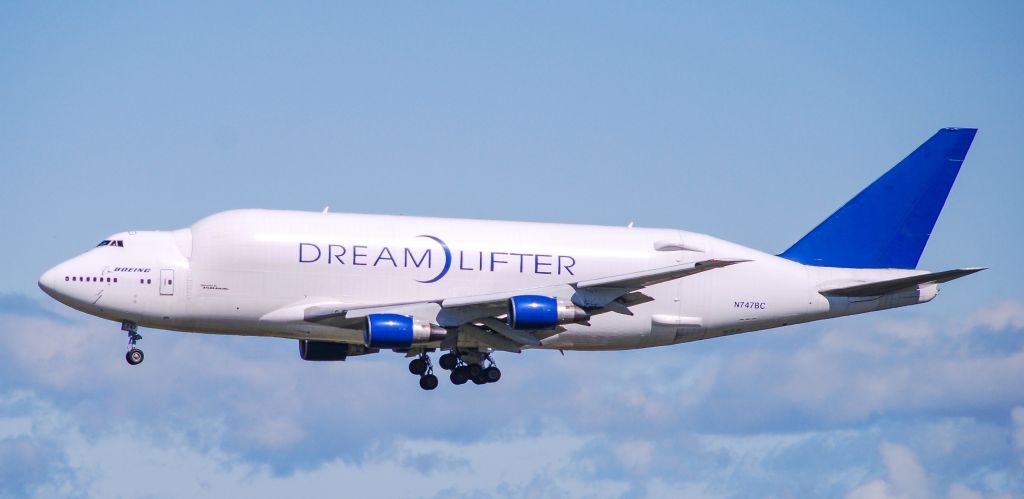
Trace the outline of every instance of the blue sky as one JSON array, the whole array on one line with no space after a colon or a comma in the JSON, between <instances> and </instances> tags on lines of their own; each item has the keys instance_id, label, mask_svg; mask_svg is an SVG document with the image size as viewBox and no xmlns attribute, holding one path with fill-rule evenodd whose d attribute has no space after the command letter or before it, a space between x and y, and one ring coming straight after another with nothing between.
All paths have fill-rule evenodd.
<instances>
[{"instance_id":1,"label":"blue sky","mask_svg":"<svg viewBox=\"0 0 1024 499\"><path fill-rule=\"evenodd\" d=\"M1019 287L1024 146L1024 8L1013 2L819 3L420 3L183 4L11 4L0 8L0 206L4 213L0 257L8 263L0 291L0 496L278 496L298 490L317 497L345 491L364 496L705 497L1010 497L1024 495L1024 299ZM421 393L398 356L379 356L331 365L301 363L293 342L145 331L146 364L131 370L121 359L124 339L114 324L67 311L44 296L34 284L41 271L122 229L179 228L220 209L251 207L344 211L668 227L704 232L766 250L779 252L944 125L981 129L920 265L934 270L977 265L992 269L946 286L939 300L919 307L667 348L634 352L504 355L501 384Z\"/></svg>"}]
</instances>

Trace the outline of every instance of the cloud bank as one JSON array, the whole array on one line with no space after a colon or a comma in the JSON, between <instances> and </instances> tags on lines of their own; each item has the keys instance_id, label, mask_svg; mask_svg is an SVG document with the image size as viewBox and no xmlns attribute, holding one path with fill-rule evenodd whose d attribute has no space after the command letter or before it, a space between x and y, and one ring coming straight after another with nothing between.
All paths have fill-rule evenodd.
<instances>
[{"instance_id":1,"label":"cloud bank","mask_svg":"<svg viewBox=\"0 0 1024 499\"><path fill-rule=\"evenodd\" d=\"M345 492L367 497L559 497L738 497L750 495L880 497L996 497L1024 492L1024 308L1019 300L993 304L962 320L942 321L908 313L861 317L653 350L613 353L535 352L497 357L506 374L500 383L483 387L443 385L433 393L422 392L398 355L361 356L342 363L307 363L299 360L293 341L143 331L147 362L134 369L123 362L125 339L114 323L54 311L29 298L4 295L0 307L0 496L166 497L279 496L298 492L316 496Z\"/></svg>"}]
</instances>

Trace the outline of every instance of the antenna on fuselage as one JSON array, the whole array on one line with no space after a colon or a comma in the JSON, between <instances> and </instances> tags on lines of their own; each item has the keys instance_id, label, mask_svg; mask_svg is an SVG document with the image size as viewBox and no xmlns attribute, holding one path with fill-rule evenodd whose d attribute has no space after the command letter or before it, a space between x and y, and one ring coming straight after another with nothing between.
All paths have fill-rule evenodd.
<instances>
[{"instance_id":1,"label":"antenna on fuselage","mask_svg":"<svg viewBox=\"0 0 1024 499\"><path fill-rule=\"evenodd\" d=\"M329 205L328 205L326 206L325 206L322 212L322 213L327 214L329 211Z\"/></svg>"}]
</instances>

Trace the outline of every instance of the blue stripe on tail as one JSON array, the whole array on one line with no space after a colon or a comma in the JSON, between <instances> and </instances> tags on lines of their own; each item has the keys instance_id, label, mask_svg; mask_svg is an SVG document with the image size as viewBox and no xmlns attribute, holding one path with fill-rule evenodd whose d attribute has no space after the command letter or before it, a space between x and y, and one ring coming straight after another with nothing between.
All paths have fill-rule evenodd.
<instances>
[{"instance_id":1,"label":"blue stripe on tail","mask_svg":"<svg viewBox=\"0 0 1024 499\"><path fill-rule=\"evenodd\" d=\"M853 268L916 268L924 248L977 130L969 128L946 128L940 130L903 160L852 199L787 250L778 256L808 265Z\"/></svg>"}]
</instances>

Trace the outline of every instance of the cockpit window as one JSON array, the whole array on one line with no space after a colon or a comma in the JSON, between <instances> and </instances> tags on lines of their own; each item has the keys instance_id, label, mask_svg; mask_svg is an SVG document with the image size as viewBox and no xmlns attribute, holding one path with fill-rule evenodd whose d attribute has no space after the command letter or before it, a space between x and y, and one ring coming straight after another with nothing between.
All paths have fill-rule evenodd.
<instances>
[{"instance_id":1,"label":"cockpit window","mask_svg":"<svg viewBox=\"0 0 1024 499\"><path fill-rule=\"evenodd\" d=\"M103 240L96 246L98 247L107 246L124 247L123 240Z\"/></svg>"},{"instance_id":2,"label":"cockpit window","mask_svg":"<svg viewBox=\"0 0 1024 499\"><path fill-rule=\"evenodd\" d=\"M102 240L97 246L97 247L106 246L110 244L112 242L108 240Z\"/></svg>"}]
</instances>

